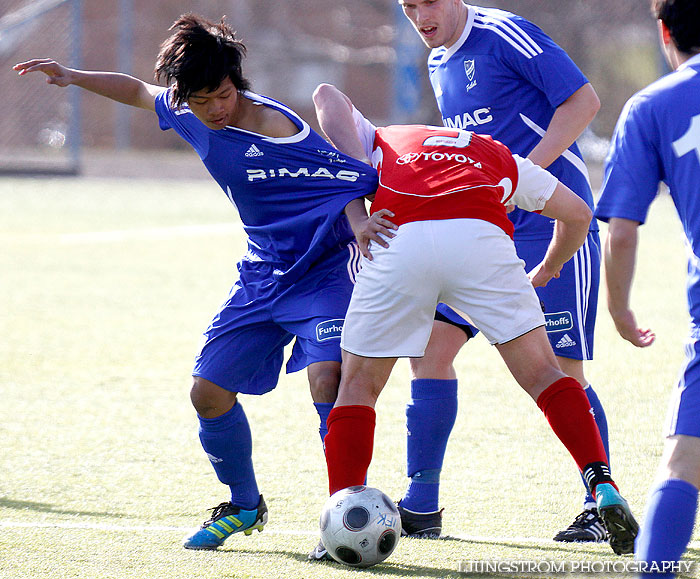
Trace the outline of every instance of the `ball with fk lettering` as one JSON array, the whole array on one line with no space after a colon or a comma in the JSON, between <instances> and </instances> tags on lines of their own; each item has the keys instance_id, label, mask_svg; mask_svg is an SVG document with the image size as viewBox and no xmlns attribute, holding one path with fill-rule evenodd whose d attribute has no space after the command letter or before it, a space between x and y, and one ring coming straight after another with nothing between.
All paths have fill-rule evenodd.
<instances>
[{"instance_id":1,"label":"ball with fk lettering","mask_svg":"<svg viewBox=\"0 0 700 579\"><path fill-rule=\"evenodd\" d=\"M393 551L398 543L401 532L401 519L397 507L386 494L375 488L364 486L352 486L334 493L324 505L320 518L321 539L328 553L339 563L355 567L369 567L386 559Z\"/></svg>"}]
</instances>

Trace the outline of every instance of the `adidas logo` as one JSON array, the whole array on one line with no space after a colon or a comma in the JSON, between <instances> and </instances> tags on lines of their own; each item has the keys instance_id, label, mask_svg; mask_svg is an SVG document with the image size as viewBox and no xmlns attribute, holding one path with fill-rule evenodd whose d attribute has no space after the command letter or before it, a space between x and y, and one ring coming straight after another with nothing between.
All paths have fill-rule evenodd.
<instances>
[{"instance_id":1,"label":"adidas logo","mask_svg":"<svg viewBox=\"0 0 700 579\"><path fill-rule=\"evenodd\" d=\"M246 157L259 157L264 155L264 153L260 150L259 150L255 144L252 144L245 154Z\"/></svg>"},{"instance_id":2,"label":"adidas logo","mask_svg":"<svg viewBox=\"0 0 700 579\"><path fill-rule=\"evenodd\" d=\"M566 333L556 345L556 348L562 348L571 347L576 345L576 342L567 334Z\"/></svg>"},{"instance_id":3,"label":"adidas logo","mask_svg":"<svg viewBox=\"0 0 700 579\"><path fill-rule=\"evenodd\" d=\"M223 459L217 457L207 452L205 454L212 463L219 463L223 462Z\"/></svg>"}]
</instances>

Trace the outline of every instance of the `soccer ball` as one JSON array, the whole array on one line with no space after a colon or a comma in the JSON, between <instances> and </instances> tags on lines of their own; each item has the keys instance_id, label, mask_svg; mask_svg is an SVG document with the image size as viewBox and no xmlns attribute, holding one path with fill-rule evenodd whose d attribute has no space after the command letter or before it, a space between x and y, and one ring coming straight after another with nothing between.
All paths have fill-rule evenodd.
<instances>
[{"instance_id":1,"label":"soccer ball","mask_svg":"<svg viewBox=\"0 0 700 579\"><path fill-rule=\"evenodd\" d=\"M333 494L324 505L320 518L321 539L328 553L340 563L355 567L369 567L386 559L393 551L398 543L401 532L401 518L396 506L387 495L378 489L360 485L346 488Z\"/></svg>"}]
</instances>

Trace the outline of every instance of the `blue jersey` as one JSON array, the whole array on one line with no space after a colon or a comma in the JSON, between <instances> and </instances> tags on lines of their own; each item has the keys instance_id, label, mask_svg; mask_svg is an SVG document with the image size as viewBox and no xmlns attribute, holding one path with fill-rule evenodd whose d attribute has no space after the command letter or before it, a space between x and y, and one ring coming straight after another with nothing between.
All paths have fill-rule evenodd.
<instances>
[{"instance_id":1,"label":"blue jersey","mask_svg":"<svg viewBox=\"0 0 700 579\"><path fill-rule=\"evenodd\" d=\"M510 148L512 152L526 157L539 142L556 109L588 81L566 53L536 26L523 18L501 10L470 6L467 21L461 38L451 48L439 47L430 53L428 65L431 84L445 125L490 135ZM586 167L575 143L547 169L593 207L593 199ZM554 221L536 214L516 209L510 216L514 223L516 243L519 238L551 239ZM594 221L590 229L598 230Z\"/></svg>"},{"instance_id":2,"label":"blue jersey","mask_svg":"<svg viewBox=\"0 0 700 579\"><path fill-rule=\"evenodd\" d=\"M280 112L289 118L300 130L295 136L284 138L274 138L230 126L219 130L210 129L197 119L186 105L173 109L170 102L171 90L165 90L156 98L156 109L162 130L173 129L194 148L210 173L238 210L248 237L248 253L244 259L253 262L265 262L274 266L276 280L286 284L294 283L317 261L343 248L354 238L343 211L349 201L374 192L377 185L377 175L374 169L337 151L294 112L277 101L249 92L244 93L244 97Z\"/></svg>"},{"instance_id":3,"label":"blue jersey","mask_svg":"<svg viewBox=\"0 0 700 579\"><path fill-rule=\"evenodd\" d=\"M617 125L606 164L602 193L596 211L596 216L605 221L611 218L622 218L644 223L650 206L657 193L659 182L664 181L669 188L692 252L688 267L688 290L689 310L697 332L700 322L700 56L695 56L674 72L657 81L631 98L625 106Z\"/></svg>"}]
</instances>

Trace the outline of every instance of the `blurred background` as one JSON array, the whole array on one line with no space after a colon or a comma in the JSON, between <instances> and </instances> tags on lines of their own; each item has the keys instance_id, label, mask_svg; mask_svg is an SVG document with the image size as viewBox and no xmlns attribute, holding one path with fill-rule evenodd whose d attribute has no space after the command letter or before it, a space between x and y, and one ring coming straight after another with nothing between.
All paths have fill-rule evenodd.
<instances>
[{"instance_id":1,"label":"blurred background","mask_svg":"<svg viewBox=\"0 0 700 579\"><path fill-rule=\"evenodd\" d=\"M168 35L168 27L181 14L192 10L216 21L224 14L249 49L244 71L252 81L254 91L285 102L316 127L311 100L312 90L321 82L332 82L349 95L364 114L377 124L400 122L441 123L426 76L427 51L394 0L355 0L346 3L333 0L151 0L142 3L131 0L0 0L0 92L5 113L0 116L0 171L20 173L94 173L107 176L111 170L126 175L141 163L160 177L164 171L176 177L184 170L206 176L193 153L183 157L177 153L189 149L172 131L160 132L154 116L75 89L47 86L43 75L17 76L10 67L17 62L37 57L50 57L74 67L122 71L150 81L159 45ZM592 82L602 101L601 111L580 143L590 163L601 162L618 115L628 97L666 71L657 43L655 26L647 0L501 0L480 3L518 13L536 23L567 51ZM163 164L149 163L158 150ZM116 168L116 159L129 159L125 167Z\"/></svg>"}]
</instances>

